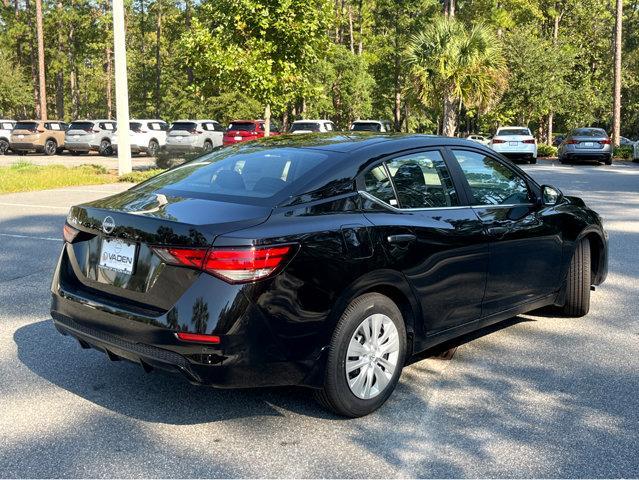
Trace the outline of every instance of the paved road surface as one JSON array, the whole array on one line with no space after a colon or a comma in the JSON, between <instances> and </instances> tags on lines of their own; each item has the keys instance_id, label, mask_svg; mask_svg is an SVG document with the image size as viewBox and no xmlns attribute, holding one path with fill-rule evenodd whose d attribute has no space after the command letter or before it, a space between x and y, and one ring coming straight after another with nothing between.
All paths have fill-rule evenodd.
<instances>
[{"instance_id":1,"label":"paved road surface","mask_svg":"<svg viewBox=\"0 0 639 480\"><path fill-rule=\"evenodd\" d=\"M7 154L9 155L0 155L0 167L9 166L17 162L27 162L39 165L61 164L67 166L76 166L84 164L95 164L103 166L108 169L118 169L118 163L117 156L103 157L94 152L84 155L72 155L67 152L62 153L64 154L49 156L37 154L20 155ZM134 170L143 169L156 166L154 157L147 156L143 155L133 155L132 160Z\"/></svg>"},{"instance_id":2,"label":"paved road surface","mask_svg":"<svg viewBox=\"0 0 639 480\"><path fill-rule=\"evenodd\" d=\"M47 311L49 279L60 247L60 229L69 204L99 197L123 186L82 187L57 191L0 196L0 475L4 477L209 477L214 476L377 477L400 476L423 477L639 477L639 299L639 165L561 167L545 164L526 167L540 182L555 184L569 193L580 194L603 214L610 234L611 272L608 281L593 294L591 314L575 320L535 316L520 316L461 345L452 361L427 359L406 368L397 391L383 408L367 418L352 420L337 419L321 410L304 390L293 388L233 391L220 391L194 387L179 379L159 374L146 375L135 364L111 363L99 352L81 350L73 340L56 334Z\"/></svg>"}]
</instances>

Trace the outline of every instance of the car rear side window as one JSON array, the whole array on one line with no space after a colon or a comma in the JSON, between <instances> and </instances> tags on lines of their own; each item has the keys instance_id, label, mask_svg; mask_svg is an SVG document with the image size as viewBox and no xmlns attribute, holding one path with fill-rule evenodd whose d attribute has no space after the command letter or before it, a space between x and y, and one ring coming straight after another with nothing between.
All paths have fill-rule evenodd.
<instances>
[{"instance_id":1,"label":"car rear side window","mask_svg":"<svg viewBox=\"0 0 639 480\"><path fill-rule=\"evenodd\" d=\"M261 199L273 197L305 176L309 171L318 166L327 159L328 155L322 152L291 148L278 148L272 149L256 148L244 149L239 151L232 149L224 149L200 158L164 173L149 182L158 187L184 192L227 196L234 197L240 202L244 199Z\"/></svg>"},{"instance_id":2,"label":"car rear side window","mask_svg":"<svg viewBox=\"0 0 639 480\"><path fill-rule=\"evenodd\" d=\"M460 204L449 172L441 155L437 150L412 154L396 158L388 162L387 166L399 198L399 208L438 208L456 206Z\"/></svg>"},{"instance_id":3,"label":"car rear side window","mask_svg":"<svg viewBox=\"0 0 639 480\"><path fill-rule=\"evenodd\" d=\"M168 128L167 124L162 122L148 122L147 126L149 130L156 131L166 131Z\"/></svg>"},{"instance_id":4,"label":"car rear side window","mask_svg":"<svg viewBox=\"0 0 639 480\"><path fill-rule=\"evenodd\" d=\"M480 153L463 150L452 150L469 184L473 197L473 205L513 205L530 203L530 196L525 179L499 161Z\"/></svg>"},{"instance_id":5,"label":"car rear side window","mask_svg":"<svg viewBox=\"0 0 639 480\"><path fill-rule=\"evenodd\" d=\"M115 123L113 122L100 122L99 124L99 128L103 130L106 130L111 131L115 130Z\"/></svg>"},{"instance_id":6,"label":"car rear side window","mask_svg":"<svg viewBox=\"0 0 639 480\"><path fill-rule=\"evenodd\" d=\"M383 165L379 165L368 171L364 176L364 180L366 192L384 202L392 206L397 207L398 203L391 181Z\"/></svg>"},{"instance_id":7,"label":"car rear side window","mask_svg":"<svg viewBox=\"0 0 639 480\"><path fill-rule=\"evenodd\" d=\"M8 122L4 122L0 123L0 129L7 130L12 130L13 128L13 124Z\"/></svg>"}]
</instances>

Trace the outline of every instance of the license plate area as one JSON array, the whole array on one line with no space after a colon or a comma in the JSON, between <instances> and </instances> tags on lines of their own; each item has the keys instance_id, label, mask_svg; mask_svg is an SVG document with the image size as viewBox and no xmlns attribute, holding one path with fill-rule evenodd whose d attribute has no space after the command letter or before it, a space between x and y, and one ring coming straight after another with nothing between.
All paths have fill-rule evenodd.
<instances>
[{"instance_id":1,"label":"license plate area","mask_svg":"<svg viewBox=\"0 0 639 480\"><path fill-rule=\"evenodd\" d=\"M509 141L509 146L517 146L518 144L518 142L516 141Z\"/></svg>"},{"instance_id":2,"label":"license plate area","mask_svg":"<svg viewBox=\"0 0 639 480\"><path fill-rule=\"evenodd\" d=\"M587 148L591 148L594 147L594 142L584 142L584 146Z\"/></svg>"},{"instance_id":3,"label":"license plate area","mask_svg":"<svg viewBox=\"0 0 639 480\"><path fill-rule=\"evenodd\" d=\"M133 274L134 268L136 261L136 255L137 251L136 244L127 242L121 239L106 238L102 239L99 266L100 268L129 275Z\"/></svg>"}]
</instances>

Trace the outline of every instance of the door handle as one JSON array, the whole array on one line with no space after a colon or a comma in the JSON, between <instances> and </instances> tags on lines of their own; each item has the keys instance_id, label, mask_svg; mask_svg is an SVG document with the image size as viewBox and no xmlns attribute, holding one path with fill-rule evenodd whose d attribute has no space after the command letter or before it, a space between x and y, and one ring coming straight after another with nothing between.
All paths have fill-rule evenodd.
<instances>
[{"instance_id":1,"label":"door handle","mask_svg":"<svg viewBox=\"0 0 639 480\"><path fill-rule=\"evenodd\" d=\"M397 243L395 244L404 243L409 243L414 241L417 239L416 235L412 234L399 234L395 235L389 235L386 240L390 243Z\"/></svg>"}]
</instances>

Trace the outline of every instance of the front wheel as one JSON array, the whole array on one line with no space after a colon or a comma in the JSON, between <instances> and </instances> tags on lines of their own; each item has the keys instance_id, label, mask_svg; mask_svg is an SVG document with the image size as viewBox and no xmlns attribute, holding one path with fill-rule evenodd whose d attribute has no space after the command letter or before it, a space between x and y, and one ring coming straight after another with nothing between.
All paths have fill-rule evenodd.
<instances>
[{"instance_id":1,"label":"front wheel","mask_svg":"<svg viewBox=\"0 0 639 480\"><path fill-rule=\"evenodd\" d=\"M203 147L203 151L206 153L210 152L213 150L213 146L211 142L207 140L206 142L205 140Z\"/></svg>"},{"instance_id":2,"label":"front wheel","mask_svg":"<svg viewBox=\"0 0 639 480\"><path fill-rule=\"evenodd\" d=\"M572 317L581 317L587 314L589 310L590 304L591 268L591 255L590 244L587 239L583 239L577 245L566 276L565 292L566 298L562 311L565 316Z\"/></svg>"},{"instance_id":3,"label":"front wheel","mask_svg":"<svg viewBox=\"0 0 639 480\"><path fill-rule=\"evenodd\" d=\"M48 156L52 156L52 155L56 154L58 148L57 143L55 140L50 139L45 142L44 149L44 154Z\"/></svg>"},{"instance_id":4,"label":"front wheel","mask_svg":"<svg viewBox=\"0 0 639 480\"><path fill-rule=\"evenodd\" d=\"M347 308L338 322L329 347L327 363L323 388L316 395L317 400L326 408L340 415L353 418L366 415L376 410L387 400L394 390L401 374L406 354L406 332L402 314L394 302L387 297L376 293L369 293L356 298Z\"/></svg>"}]
</instances>

